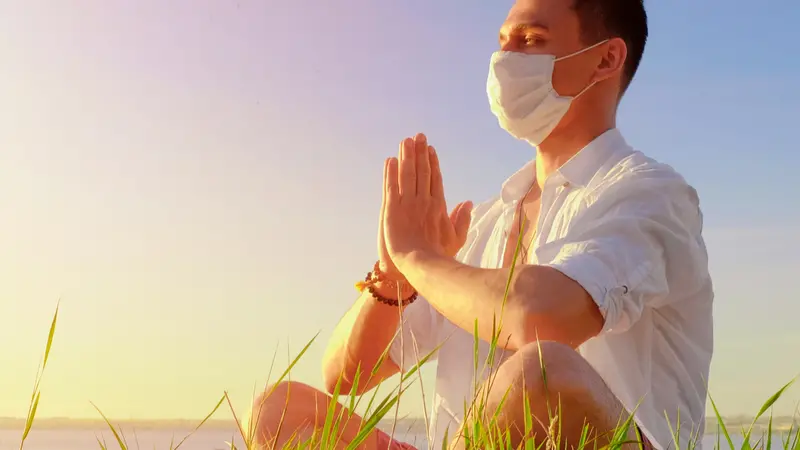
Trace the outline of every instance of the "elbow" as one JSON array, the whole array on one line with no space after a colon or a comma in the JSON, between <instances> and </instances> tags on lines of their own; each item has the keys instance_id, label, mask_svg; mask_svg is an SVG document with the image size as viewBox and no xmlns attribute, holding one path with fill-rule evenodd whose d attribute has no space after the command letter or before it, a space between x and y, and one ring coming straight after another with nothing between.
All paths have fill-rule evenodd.
<instances>
[{"instance_id":1,"label":"elbow","mask_svg":"<svg viewBox=\"0 0 800 450\"><path fill-rule=\"evenodd\" d=\"M539 328L543 321L546 321L547 305L540 300L543 281L540 266L522 266L515 274L510 284L506 301L506 307L510 316L510 343L517 349L536 341L540 332Z\"/></svg>"},{"instance_id":2,"label":"elbow","mask_svg":"<svg viewBox=\"0 0 800 450\"><path fill-rule=\"evenodd\" d=\"M326 392L327 393L332 396L338 392L339 395L349 395L353 389L353 384L344 367L338 364L331 364L330 362L326 362L323 366L323 385Z\"/></svg>"},{"instance_id":3,"label":"elbow","mask_svg":"<svg viewBox=\"0 0 800 450\"><path fill-rule=\"evenodd\" d=\"M526 346L544 341L553 341L568 345L575 349L588 339L584 324L586 315L583 296L589 296L581 289L575 289L575 283L553 268L541 266L524 266L512 282L510 287L507 307L511 316L510 325L509 347L518 350Z\"/></svg>"},{"instance_id":4,"label":"elbow","mask_svg":"<svg viewBox=\"0 0 800 450\"><path fill-rule=\"evenodd\" d=\"M541 317L530 313L523 309L511 314L511 320L506 325L507 340L506 349L514 351L518 351L523 348L540 340L549 340L546 335L543 336L541 325L543 321Z\"/></svg>"},{"instance_id":5,"label":"elbow","mask_svg":"<svg viewBox=\"0 0 800 450\"><path fill-rule=\"evenodd\" d=\"M338 381L337 377L333 375L328 367L323 367L323 386L326 393L333 395Z\"/></svg>"},{"instance_id":6,"label":"elbow","mask_svg":"<svg viewBox=\"0 0 800 450\"><path fill-rule=\"evenodd\" d=\"M557 342L568 345L574 349L580 346L584 340L575 338L576 336L569 324L564 322L562 318L554 315L522 309L516 316L508 330L508 340L506 348L513 351L518 351L527 346L537 345L541 342Z\"/></svg>"},{"instance_id":7,"label":"elbow","mask_svg":"<svg viewBox=\"0 0 800 450\"><path fill-rule=\"evenodd\" d=\"M538 313L525 305L525 303L514 301L513 297L509 296L504 315L501 332L504 336L505 343L504 347L509 350L513 351L517 351L530 344L534 343L540 339L546 340L546 336L541 336L542 332L542 323L548 320Z\"/></svg>"}]
</instances>

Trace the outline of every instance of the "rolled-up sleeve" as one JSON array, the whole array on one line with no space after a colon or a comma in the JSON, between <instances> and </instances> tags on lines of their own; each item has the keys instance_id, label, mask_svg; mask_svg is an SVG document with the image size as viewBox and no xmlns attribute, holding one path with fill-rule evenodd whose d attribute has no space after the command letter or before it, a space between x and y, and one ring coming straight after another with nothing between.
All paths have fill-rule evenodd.
<instances>
[{"instance_id":1,"label":"rolled-up sleeve","mask_svg":"<svg viewBox=\"0 0 800 450\"><path fill-rule=\"evenodd\" d=\"M640 318L645 308L662 306L666 300L680 298L680 288L698 285L692 279L706 261L705 249L700 238L701 220L696 194L690 186L678 182L662 183L640 186L632 185L624 194L586 208L584 221L579 219L563 240L549 244L551 257L545 265L558 270L581 285L589 294L598 306L605 323L603 332L617 333L626 331Z\"/></svg>"},{"instance_id":2,"label":"rolled-up sleeve","mask_svg":"<svg viewBox=\"0 0 800 450\"><path fill-rule=\"evenodd\" d=\"M439 344L438 339L442 316L421 297L404 310L401 324L398 328L402 332L397 334L389 349L389 357L404 373L416 365L418 361L433 352ZM427 362L437 359L437 354L433 353Z\"/></svg>"}]
</instances>

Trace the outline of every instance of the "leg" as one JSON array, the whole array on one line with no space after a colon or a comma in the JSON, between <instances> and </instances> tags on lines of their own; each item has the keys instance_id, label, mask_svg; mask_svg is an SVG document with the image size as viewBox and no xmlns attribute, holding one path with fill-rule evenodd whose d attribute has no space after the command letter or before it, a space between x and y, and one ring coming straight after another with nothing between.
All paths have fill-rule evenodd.
<instances>
[{"instance_id":1,"label":"leg","mask_svg":"<svg viewBox=\"0 0 800 450\"><path fill-rule=\"evenodd\" d=\"M614 430L628 418L627 412L602 379L580 355L568 346L552 342L542 342L524 347L500 366L493 381L487 381L479 391L479 399L486 399L483 417L476 416L481 413L477 411L466 418L463 427L480 419L485 425L487 416L499 410L496 421L501 430L509 429L513 446L517 447L525 438L525 408L524 401L528 400L534 429L529 433L535 436L538 443L550 436L560 432L560 448L570 448L578 446L585 424L589 426L589 447L593 449L595 441L599 449L608 444ZM450 448L465 448L464 441L461 429ZM635 424L631 425L627 440L636 441ZM541 363L545 366L545 378L542 377ZM558 423L551 422L550 417L558 417ZM547 448L553 448L556 442L550 441Z\"/></svg>"},{"instance_id":2,"label":"leg","mask_svg":"<svg viewBox=\"0 0 800 450\"><path fill-rule=\"evenodd\" d=\"M326 394L307 385L293 382L285 382L269 388L255 400L252 412L251 421L255 437L256 449L280 449L290 443L294 445L309 442L315 435L315 441L319 442L329 408L333 404L335 408L334 420L338 420L336 449L345 449L347 445L355 439L364 424L363 419L356 414L352 414ZM362 450L381 450L406 448L403 444L391 443L389 436L376 428L358 448Z\"/></svg>"}]
</instances>

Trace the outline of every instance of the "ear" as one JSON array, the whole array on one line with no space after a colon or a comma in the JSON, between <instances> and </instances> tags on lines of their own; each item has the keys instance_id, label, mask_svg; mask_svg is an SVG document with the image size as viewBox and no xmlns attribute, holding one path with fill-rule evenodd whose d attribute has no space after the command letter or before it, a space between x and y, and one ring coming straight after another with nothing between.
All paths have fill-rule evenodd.
<instances>
[{"instance_id":1,"label":"ear","mask_svg":"<svg viewBox=\"0 0 800 450\"><path fill-rule=\"evenodd\" d=\"M604 52L597 67L597 71L595 75L595 82L599 82L616 77L621 77L627 57L627 47L623 39L619 38L612 38L603 46Z\"/></svg>"}]
</instances>

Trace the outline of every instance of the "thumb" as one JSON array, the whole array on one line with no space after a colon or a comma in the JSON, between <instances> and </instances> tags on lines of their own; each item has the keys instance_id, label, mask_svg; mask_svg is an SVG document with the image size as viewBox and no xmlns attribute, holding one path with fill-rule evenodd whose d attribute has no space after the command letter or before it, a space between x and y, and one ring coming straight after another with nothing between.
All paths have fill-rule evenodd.
<instances>
[{"instance_id":1,"label":"thumb","mask_svg":"<svg viewBox=\"0 0 800 450\"><path fill-rule=\"evenodd\" d=\"M471 221L471 215L473 207L473 203L471 201L467 201L461 203L454 208L450 215L450 219L455 231L458 242L463 243L466 239Z\"/></svg>"}]
</instances>

